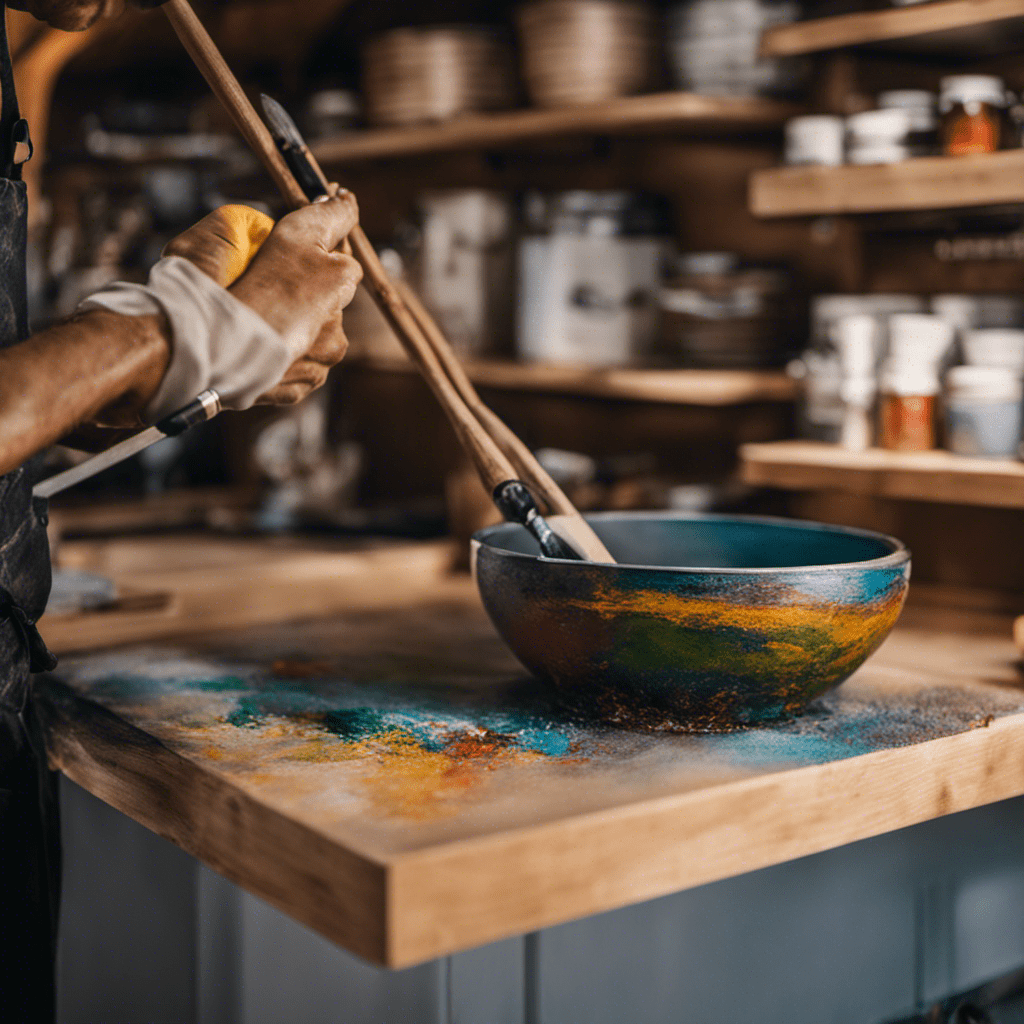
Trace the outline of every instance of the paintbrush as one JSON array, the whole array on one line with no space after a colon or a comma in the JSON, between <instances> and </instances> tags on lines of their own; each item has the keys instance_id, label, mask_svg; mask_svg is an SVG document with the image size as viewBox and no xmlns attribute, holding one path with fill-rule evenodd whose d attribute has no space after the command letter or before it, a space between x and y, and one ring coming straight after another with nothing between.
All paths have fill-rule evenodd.
<instances>
[{"instance_id":1,"label":"paintbrush","mask_svg":"<svg viewBox=\"0 0 1024 1024\"><path fill-rule=\"evenodd\" d=\"M492 421L482 414L478 416L462 394L474 391L439 329L425 330L403 297L403 290L390 279L358 223L351 231L347 240L364 270L364 283L431 389L503 515L524 525L537 539L543 553L556 557L579 557L572 546L555 535L540 515L531 493L521 481L511 459L488 431ZM295 209L308 201L268 131L216 45L186 0L166 0L162 9L189 55L285 198ZM574 544L592 561L614 561L594 531L563 494L561 507L556 508L563 521L560 529L574 538ZM561 494L552 480L551 494Z\"/></svg>"},{"instance_id":2,"label":"paintbrush","mask_svg":"<svg viewBox=\"0 0 1024 1024\"><path fill-rule=\"evenodd\" d=\"M525 444L482 401L440 330L413 292L402 281L393 282L399 296L464 407L478 422L484 433L511 465L519 479L501 481L491 495L506 519L522 523L534 534L544 553L552 557L577 558L576 546L592 561L615 561L562 491L541 466ZM282 157L310 199L329 193L330 185L292 118L281 104L266 94L261 94L261 102L271 136ZM548 519L540 516L532 497L531 489L542 497L553 513Z\"/></svg>"}]
</instances>

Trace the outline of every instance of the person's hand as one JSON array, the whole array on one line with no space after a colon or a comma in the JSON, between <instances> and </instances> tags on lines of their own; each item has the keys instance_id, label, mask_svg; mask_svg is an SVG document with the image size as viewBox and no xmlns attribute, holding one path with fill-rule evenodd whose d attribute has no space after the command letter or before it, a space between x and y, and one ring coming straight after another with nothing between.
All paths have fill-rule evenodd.
<instances>
[{"instance_id":1,"label":"person's hand","mask_svg":"<svg viewBox=\"0 0 1024 1024\"><path fill-rule=\"evenodd\" d=\"M17 10L31 13L35 18L63 31L82 31L90 27L100 19L113 17L122 12L125 5L123 0L6 0L6 5ZM154 5L141 2L134 5L141 7Z\"/></svg>"},{"instance_id":2,"label":"person's hand","mask_svg":"<svg viewBox=\"0 0 1024 1024\"><path fill-rule=\"evenodd\" d=\"M363 271L354 259L335 250L358 220L358 210L353 196L343 191L338 196L303 208L284 217L276 226L264 215L245 207L225 207L211 214L168 244L164 255L184 257L233 294L282 335L295 357L281 381L258 399L259 404L292 404L325 382L328 370L342 358L348 346L342 327L342 311L352 298ZM234 275L244 268L244 272L232 283Z\"/></svg>"}]
</instances>

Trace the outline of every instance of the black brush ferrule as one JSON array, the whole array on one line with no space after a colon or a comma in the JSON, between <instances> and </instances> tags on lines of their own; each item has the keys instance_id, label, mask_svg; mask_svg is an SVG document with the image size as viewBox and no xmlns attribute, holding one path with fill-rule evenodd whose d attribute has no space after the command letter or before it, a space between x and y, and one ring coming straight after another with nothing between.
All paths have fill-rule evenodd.
<instances>
[{"instance_id":1,"label":"black brush ferrule","mask_svg":"<svg viewBox=\"0 0 1024 1024\"><path fill-rule=\"evenodd\" d=\"M536 503L526 486L518 480L510 480L500 484L494 489L493 500L505 519L523 525L536 539L543 555L547 557L571 560L582 560L580 555L555 533L539 513Z\"/></svg>"}]
</instances>

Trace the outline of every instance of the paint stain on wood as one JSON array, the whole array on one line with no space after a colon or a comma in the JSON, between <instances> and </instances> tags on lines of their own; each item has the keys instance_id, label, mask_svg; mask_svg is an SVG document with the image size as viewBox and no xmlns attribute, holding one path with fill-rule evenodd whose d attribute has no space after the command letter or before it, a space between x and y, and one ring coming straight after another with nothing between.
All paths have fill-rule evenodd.
<instances>
[{"instance_id":1,"label":"paint stain on wood","mask_svg":"<svg viewBox=\"0 0 1024 1024\"><path fill-rule=\"evenodd\" d=\"M77 694L100 705L176 750L265 793L306 803L325 815L422 824L496 815L498 805L527 819L544 800L595 807L606 799L670 791L787 768L824 763L985 726L998 716L1024 709L1024 691L1006 684L967 691L943 686L903 686L878 693L878 684L858 685L858 677L812 704L804 714L778 724L719 735L675 735L595 725L562 709L544 683L498 671L452 675L439 667L383 672L371 679L341 675L342 660L273 655L254 661L191 655L181 650L135 650L65 661L59 672Z\"/></svg>"}]
</instances>

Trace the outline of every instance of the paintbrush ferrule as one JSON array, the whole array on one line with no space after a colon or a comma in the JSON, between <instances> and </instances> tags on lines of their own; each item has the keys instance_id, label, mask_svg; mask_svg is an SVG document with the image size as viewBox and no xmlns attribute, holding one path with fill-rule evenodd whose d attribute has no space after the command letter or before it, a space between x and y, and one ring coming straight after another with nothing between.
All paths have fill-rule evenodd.
<instances>
[{"instance_id":1,"label":"paintbrush ferrule","mask_svg":"<svg viewBox=\"0 0 1024 1024\"><path fill-rule=\"evenodd\" d=\"M308 149L296 124L281 104L266 94L261 94L261 103L268 128L278 150L308 199L311 201L320 196L327 195L327 191L310 158Z\"/></svg>"},{"instance_id":2,"label":"paintbrush ferrule","mask_svg":"<svg viewBox=\"0 0 1024 1024\"><path fill-rule=\"evenodd\" d=\"M533 497L525 485L517 480L509 480L501 483L493 490L493 501L506 520L518 523L526 528L537 541L544 556L554 558L580 561L582 557L560 537L554 532L540 513Z\"/></svg>"}]
</instances>

